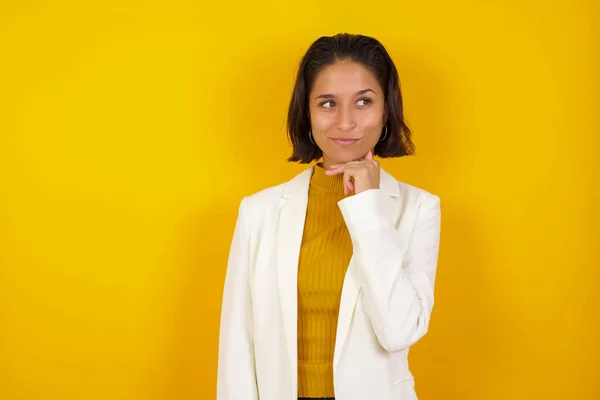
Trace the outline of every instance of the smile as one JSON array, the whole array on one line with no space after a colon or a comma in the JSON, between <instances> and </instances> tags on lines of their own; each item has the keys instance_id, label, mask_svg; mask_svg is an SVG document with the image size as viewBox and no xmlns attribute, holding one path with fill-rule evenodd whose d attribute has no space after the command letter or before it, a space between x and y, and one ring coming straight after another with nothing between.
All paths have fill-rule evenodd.
<instances>
[{"instance_id":1,"label":"smile","mask_svg":"<svg viewBox=\"0 0 600 400\"><path fill-rule=\"evenodd\" d=\"M332 141L336 144L342 146L349 146L354 144L358 142L361 139L342 138L331 138Z\"/></svg>"}]
</instances>

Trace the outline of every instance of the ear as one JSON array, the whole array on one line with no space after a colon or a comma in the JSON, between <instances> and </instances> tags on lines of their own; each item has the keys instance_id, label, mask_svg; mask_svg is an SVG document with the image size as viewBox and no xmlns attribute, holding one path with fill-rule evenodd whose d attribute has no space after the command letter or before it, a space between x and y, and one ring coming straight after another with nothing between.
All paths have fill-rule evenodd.
<instances>
[{"instance_id":1,"label":"ear","mask_svg":"<svg viewBox=\"0 0 600 400\"><path fill-rule=\"evenodd\" d=\"M388 108L387 103L384 105L383 120L386 124L387 123L389 116L389 112Z\"/></svg>"}]
</instances>

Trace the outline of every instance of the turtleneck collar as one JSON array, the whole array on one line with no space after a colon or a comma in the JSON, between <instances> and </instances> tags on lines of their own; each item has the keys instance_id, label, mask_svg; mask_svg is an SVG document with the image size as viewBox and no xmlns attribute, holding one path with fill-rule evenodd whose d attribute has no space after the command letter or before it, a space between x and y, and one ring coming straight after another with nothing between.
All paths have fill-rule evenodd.
<instances>
[{"instance_id":1,"label":"turtleneck collar","mask_svg":"<svg viewBox=\"0 0 600 400\"><path fill-rule=\"evenodd\" d=\"M314 171L310 183L311 189L315 190L322 193L331 193L344 195L343 174L333 175L335 176L329 176L325 174L326 169L323 167L322 163L317 163L314 167Z\"/></svg>"}]
</instances>

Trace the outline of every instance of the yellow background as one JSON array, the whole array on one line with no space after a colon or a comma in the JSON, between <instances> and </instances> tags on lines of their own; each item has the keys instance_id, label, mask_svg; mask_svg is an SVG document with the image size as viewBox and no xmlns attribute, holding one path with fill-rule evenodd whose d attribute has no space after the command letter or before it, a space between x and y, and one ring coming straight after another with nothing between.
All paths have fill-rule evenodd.
<instances>
[{"instance_id":1,"label":"yellow background","mask_svg":"<svg viewBox=\"0 0 600 400\"><path fill-rule=\"evenodd\" d=\"M442 197L443 235L431 332L410 353L420 399L492 400L497 399L600 399L600 288L598 160L600 64L597 2L592 0L418 1L374 2L305 1L290 3L159 1L28 1L4 1L0 6L0 400L166 400L214 398L219 313L226 258L240 197L288 179L305 167L284 162L290 153L283 124L298 59L316 37L344 31L373 35L386 45L400 71L408 118L419 152L415 157L382 162L399 179L434 192Z\"/></svg>"}]
</instances>

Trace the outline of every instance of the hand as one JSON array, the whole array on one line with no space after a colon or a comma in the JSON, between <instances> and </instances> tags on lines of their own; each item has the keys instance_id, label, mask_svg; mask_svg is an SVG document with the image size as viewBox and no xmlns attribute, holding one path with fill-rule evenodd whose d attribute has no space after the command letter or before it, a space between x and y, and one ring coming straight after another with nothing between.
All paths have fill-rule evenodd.
<instances>
[{"instance_id":1,"label":"hand","mask_svg":"<svg viewBox=\"0 0 600 400\"><path fill-rule=\"evenodd\" d=\"M380 184L380 165L372 156L372 151L369 151L364 159L353 161L346 163L332 165L325 173L330 176L343 173L344 181L344 194L347 195L354 191L356 194L371 189L378 189Z\"/></svg>"}]
</instances>

